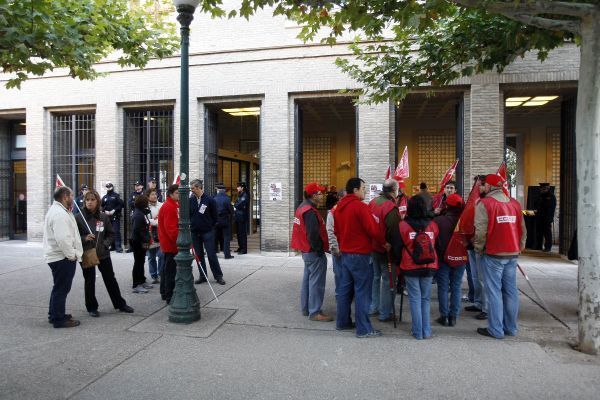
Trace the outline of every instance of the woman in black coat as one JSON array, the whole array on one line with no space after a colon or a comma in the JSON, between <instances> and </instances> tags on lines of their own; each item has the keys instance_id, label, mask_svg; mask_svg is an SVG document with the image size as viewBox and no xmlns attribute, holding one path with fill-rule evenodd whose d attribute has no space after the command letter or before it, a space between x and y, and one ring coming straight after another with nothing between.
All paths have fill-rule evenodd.
<instances>
[{"instance_id":1,"label":"woman in black coat","mask_svg":"<svg viewBox=\"0 0 600 400\"><path fill-rule=\"evenodd\" d=\"M84 251L95 247L100 262L98 268L101 274L114 308L122 312L130 313L134 312L133 308L127 305L120 292L119 286L116 280L110 256L109 248L114 238L114 233L111 222L109 217L100 212L100 196L94 189L86 193L83 199L83 206L80 213L76 215L76 219ZM82 268L83 274L85 282L84 287L86 308L90 316L95 317L99 317L98 304L95 293L96 267Z\"/></svg>"},{"instance_id":2,"label":"woman in black coat","mask_svg":"<svg viewBox=\"0 0 600 400\"><path fill-rule=\"evenodd\" d=\"M134 256L134 263L132 272L133 284L133 293L147 293L149 289L153 288L153 285L147 283L144 273L144 268L146 253L150 244L149 217L150 211L148 207L148 198L144 195L140 195L135 200L134 205L134 209L132 217L132 229L130 239L130 244L132 248Z\"/></svg>"}]
</instances>

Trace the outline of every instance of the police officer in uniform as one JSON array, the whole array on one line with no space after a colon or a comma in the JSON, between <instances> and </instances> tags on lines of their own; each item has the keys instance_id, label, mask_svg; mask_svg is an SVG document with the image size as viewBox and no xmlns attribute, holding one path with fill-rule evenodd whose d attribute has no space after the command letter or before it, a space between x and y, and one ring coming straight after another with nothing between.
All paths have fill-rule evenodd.
<instances>
[{"instance_id":1,"label":"police officer in uniform","mask_svg":"<svg viewBox=\"0 0 600 400\"><path fill-rule=\"evenodd\" d=\"M247 254L247 223L248 219L249 197L246 191L246 182L238 182L237 187L238 197L234 205L236 226L237 230L238 246L237 252L240 254Z\"/></svg>"},{"instance_id":2,"label":"police officer in uniform","mask_svg":"<svg viewBox=\"0 0 600 400\"><path fill-rule=\"evenodd\" d=\"M156 189L157 197L159 202L164 202L162 192L160 188L158 188L156 178L152 177L151 177L148 182L147 187L148 185L148 189Z\"/></svg>"},{"instance_id":3,"label":"police officer in uniform","mask_svg":"<svg viewBox=\"0 0 600 400\"><path fill-rule=\"evenodd\" d=\"M535 217L536 215L537 233L537 248L546 252L550 252L552 247L552 224L554 217L556 206L556 197L550 190L550 183L540 183L540 193L535 206L536 210Z\"/></svg>"},{"instance_id":4,"label":"police officer in uniform","mask_svg":"<svg viewBox=\"0 0 600 400\"><path fill-rule=\"evenodd\" d=\"M217 193L214 198L216 203L217 212L216 237L216 241L222 248L226 259L231 259L235 257L231 255L230 249L231 231L231 217L233 213L233 208L231 204L231 198L226 193L226 186L222 183L217 183L216 185Z\"/></svg>"},{"instance_id":5,"label":"police officer in uniform","mask_svg":"<svg viewBox=\"0 0 600 400\"><path fill-rule=\"evenodd\" d=\"M75 207L73 209L73 213L74 215L78 214L81 209L83 208L84 204L84 199L86 194L89 190L89 188L87 184L82 184L80 188L80 192L79 196L76 197L75 201L78 207L79 208Z\"/></svg>"},{"instance_id":6,"label":"police officer in uniform","mask_svg":"<svg viewBox=\"0 0 600 400\"><path fill-rule=\"evenodd\" d=\"M108 192L102 197L101 204L102 210L110 219L114 232L114 241L112 245L112 249L118 252L122 252L121 232L120 227L121 217L121 213L124 205L123 201L118 193L114 191L114 185L110 182L108 182L104 185Z\"/></svg>"},{"instance_id":7,"label":"police officer in uniform","mask_svg":"<svg viewBox=\"0 0 600 400\"><path fill-rule=\"evenodd\" d=\"M139 181L136 181L134 185L135 186L135 190L130 194L128 203L131 214L132 213L134 209L134 204L137 197L143 194L143 190L144 186L143 182Z\"/></svg>"}]
</instances>

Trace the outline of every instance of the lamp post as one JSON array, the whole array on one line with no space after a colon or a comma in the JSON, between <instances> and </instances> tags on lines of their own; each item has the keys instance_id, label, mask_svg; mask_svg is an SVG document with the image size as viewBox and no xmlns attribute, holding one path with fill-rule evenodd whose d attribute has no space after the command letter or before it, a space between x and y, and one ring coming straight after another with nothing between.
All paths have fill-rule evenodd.
<instances>
[{"instance_id":1,"label":"lamp post","mask_svg":"<svg viewBox=\"0 0 600 400\"><path fill-rule=\"evenodd\" d=\"M195 10L200 0L174 0L174 4L178 13L177 19L181 26L181 77L180 88L181 92L180 99L180 177L179 196L180 200L179 219L179 232L177 240L178 253L175 258L177 267L175 287L169 310L169 321L176 323L190 323L200 319L200 304L193 281L192 264L193 258L190 252L191 237L189 223L189 126L188 122L189 116L189 57L188 53L189 43L189 28Z\"/></svg>"}]
</instances>

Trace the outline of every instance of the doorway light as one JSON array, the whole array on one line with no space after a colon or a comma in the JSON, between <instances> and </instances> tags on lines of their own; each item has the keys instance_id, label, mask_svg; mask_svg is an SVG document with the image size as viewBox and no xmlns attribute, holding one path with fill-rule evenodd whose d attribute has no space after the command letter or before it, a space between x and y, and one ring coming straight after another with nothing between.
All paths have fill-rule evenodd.
<instances>
[{"instance_id":1,"label":"doorway light","mask_svg":"<svg viewBox=\"0 0 600 400\"><path fill-rule=\"evenodd\" d=\"M544 105L548 103L548 101L538 101L530 100L532 101L528 101L524 103L523 102L523 106L540 106Z\"/></svg>"},{"instance_id":2,"label":"doorway light","mask_svg":"<svg viewBox=\"0 0 600 400\"><path fill-rule=\"evenodd\" d=\"M233 116L241 116L260 115L260 107L243 107L241 108L232 108L222 109L222 111L228 113Z\"/></svg>"},{"instance_id":3,"label":"doorway light","mask_svg":"<svg viewBox=\"0 0 600 400\"><path fill-rule=\"evenodd\" d=\"M260 111L257 111L253 112L235 112L229 113L230 115L235 116L256 116L260 115Z\"/></svg>"},{"instance_id":4,"label":"doorway light","mask_svg":"<svg viewBox=\"0 0 600 400\"><path fill-rule=\"evenodd\" d=\"M536 96L534 97L511 97L506 99L505 103L505 107L529 106L528 107L536 106L540 106L544 105L550 101L557 99L560 96Z\"/></svg>"},{"instance_id":5,"label":"doorway light","mask_svg":"<svg viewBox=\"0 0 600 400\"><path fill-rule=\"evenodd\" d=\"M506 99L506 102L524 102L532 98L530 97L511 97Z\"/></svg>"},{"instance_id":6,"label":"doorway light","mask_svg":"<svg viewBox=\"0 0 600 400\"><path fill-rule=\"evenodd\" d=\"M554 100L558 98L558 96L537 96L530 100L533 101L550 101Z\"/></svg>"},{"instance_id":7,"label":"doorway light","mask_svg":"<svg viewBox=\"0 0 600 400\"><path fill-rule=\"evenodd\" d=\"M506 107L514 107L522 105L524 103L521 101L508 101L508 99L505 103Z\"/></svg>"}]
</instances>

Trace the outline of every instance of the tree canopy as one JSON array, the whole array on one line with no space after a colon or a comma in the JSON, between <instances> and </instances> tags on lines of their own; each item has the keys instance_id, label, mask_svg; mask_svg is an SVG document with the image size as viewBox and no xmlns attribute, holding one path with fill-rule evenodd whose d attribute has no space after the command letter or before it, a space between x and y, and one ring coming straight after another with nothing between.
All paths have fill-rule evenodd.
<instances>
[{"instance_id":1,"label":"tree canopy","mask_svg":"<svg viewBox=\"0 0 600 400\"><path fill-rule=\"evenodd\" d=\"M56 68L68 68L70 76L82 79L91 79L99 75L93 66L114 52L118 55L117 62L122 66L144 67L150 59L156 58L160 59L173 53L178 48L178 38L175 34L175 24L168 21L174 6L163 7L163 0L131 1L121 0L0 0L0 71L11 75L5 87L18 87L31 75L41 75Z\"/></svg>"}]
</instances>

